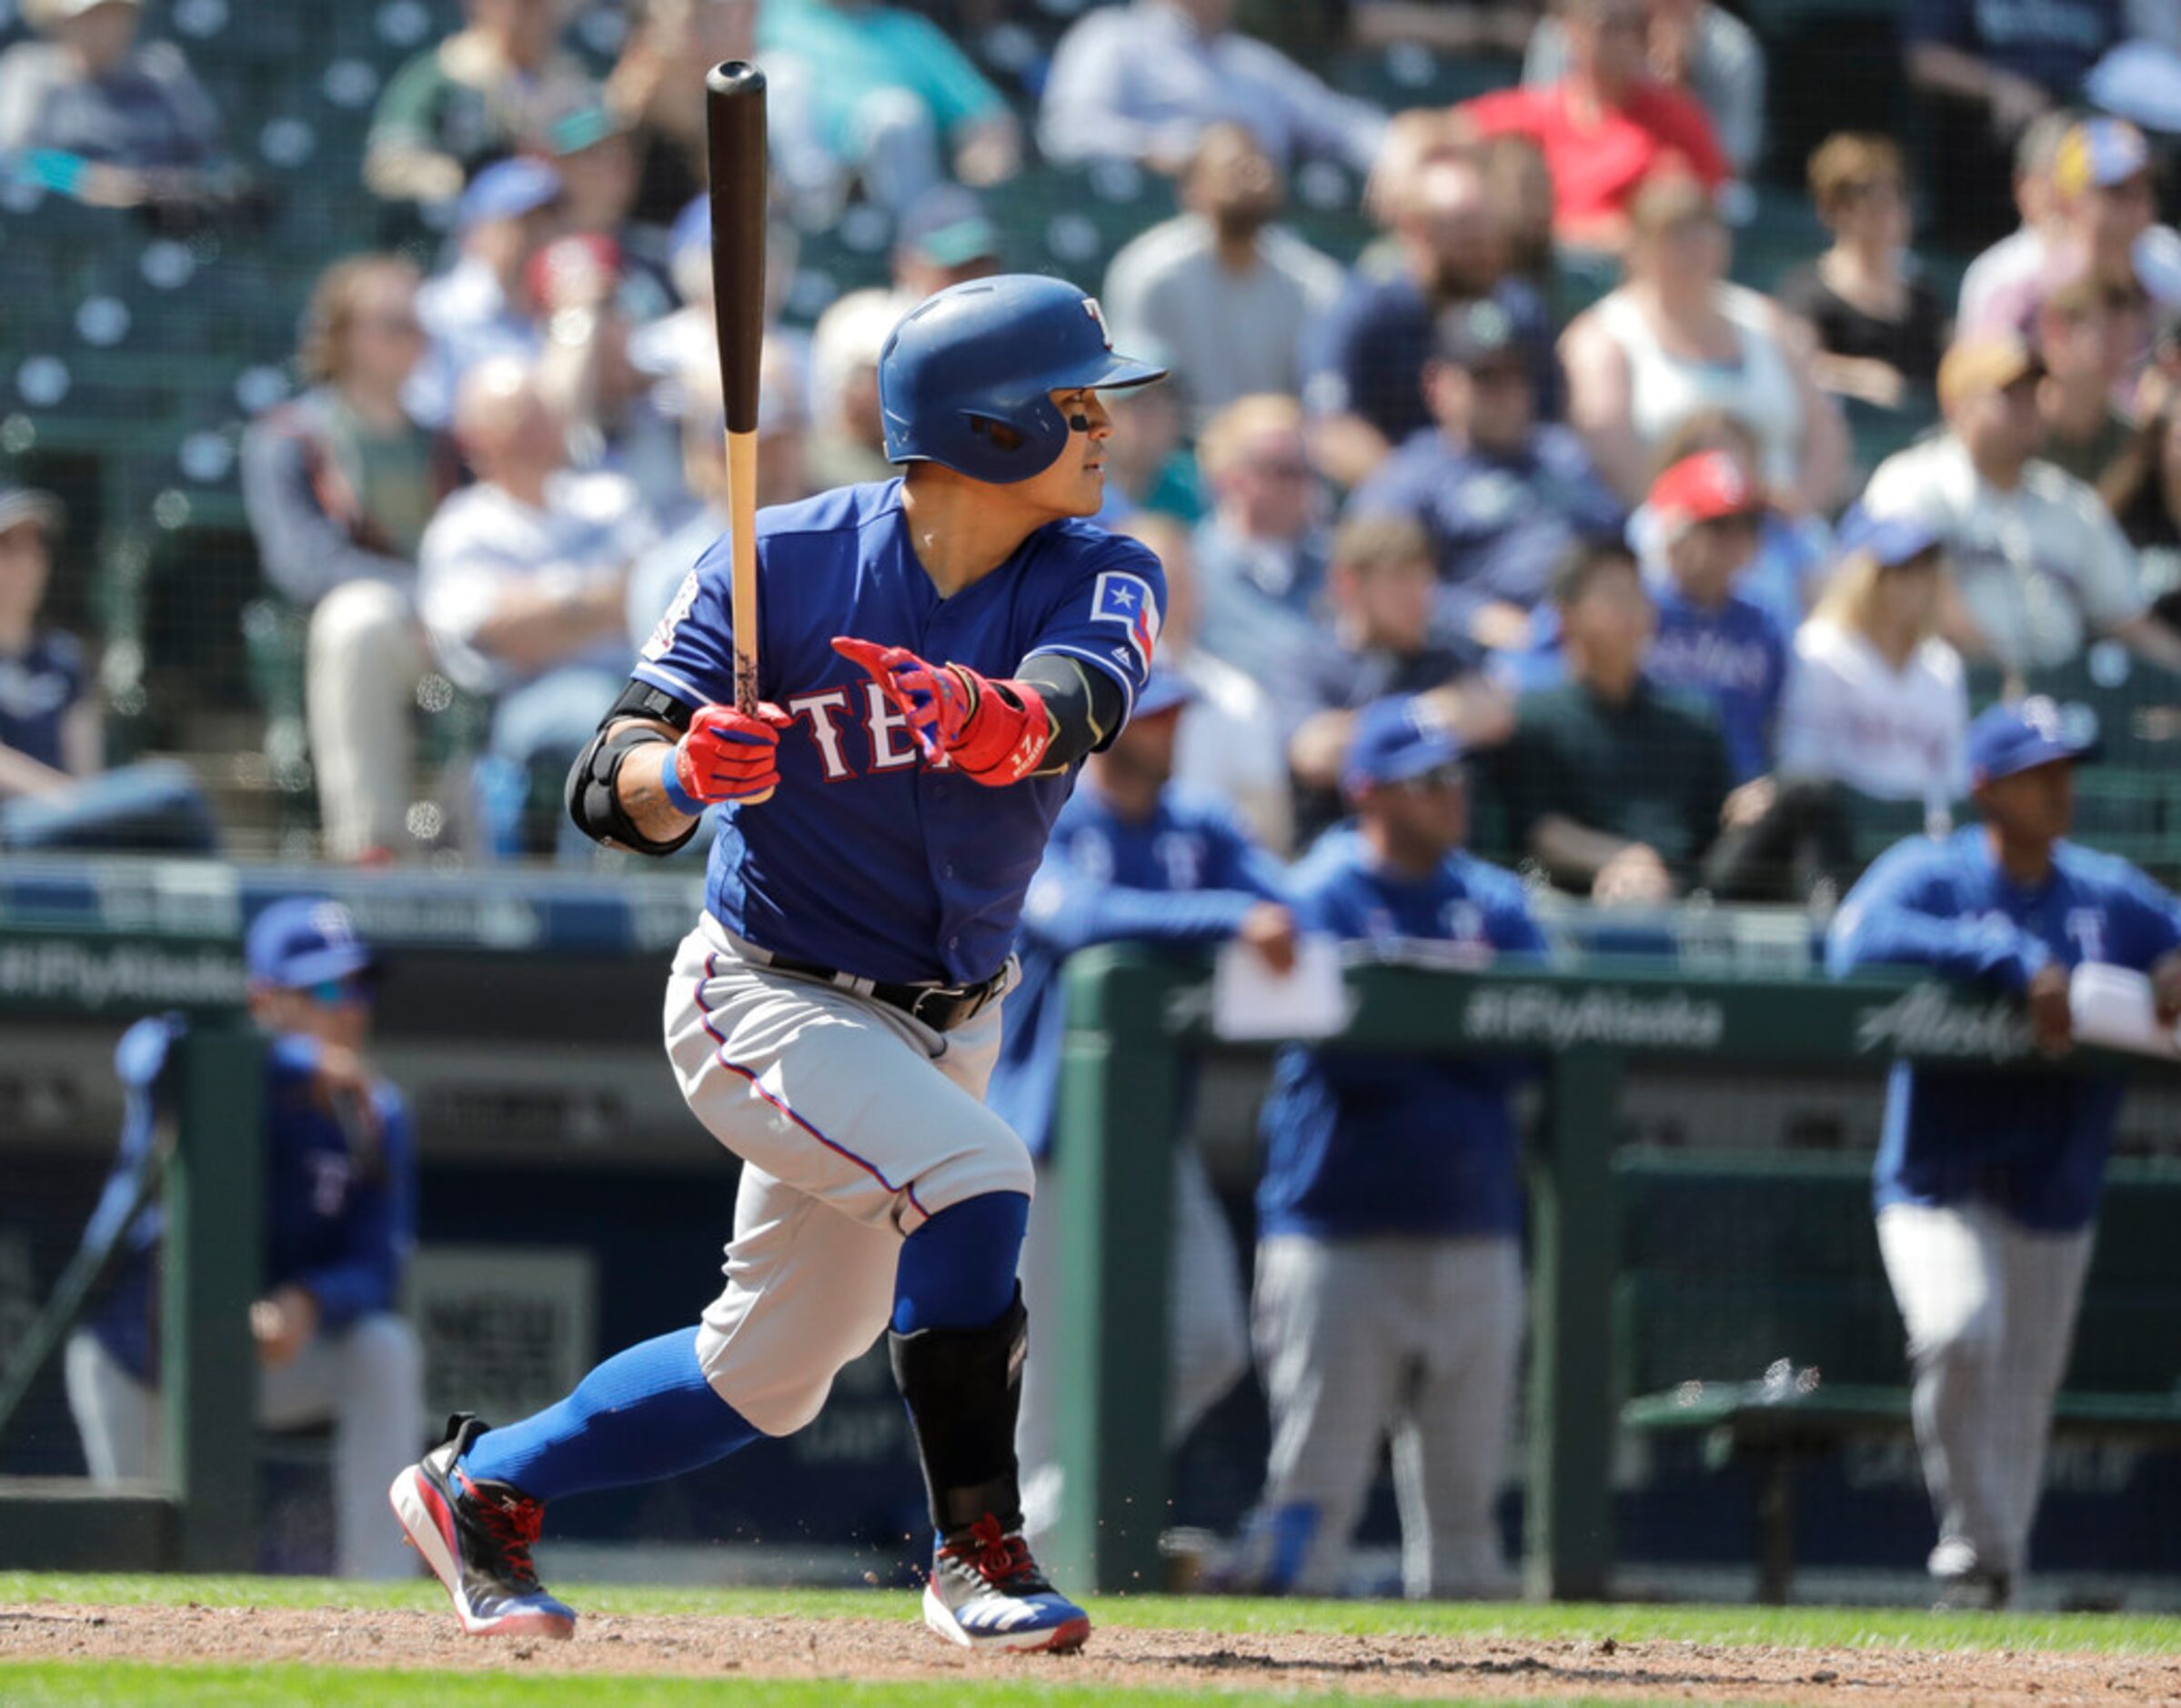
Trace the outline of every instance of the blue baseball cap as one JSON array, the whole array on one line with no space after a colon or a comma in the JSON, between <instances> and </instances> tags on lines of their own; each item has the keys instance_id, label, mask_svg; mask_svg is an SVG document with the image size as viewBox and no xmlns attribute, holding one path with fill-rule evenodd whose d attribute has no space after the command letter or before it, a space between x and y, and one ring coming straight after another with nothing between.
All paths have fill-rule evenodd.
<instances>
[{"instance_id":1,"label":"blue baseball cap","mask_svg":"<svg viewBox=\"0 0 2181 1708\"><path fill-rule=\"evenodd\" d=\"M1184 707L1198 697L1198 690L1190 680L1177 672L1161 667L1153 667L1144 687L1136 697L1132 714L1139 718L1155 716Z\"/></svg>"},{"instance_id":2,"label":"blue baseball cap","mask_svg":"<svg viewBox=\"0 0 2181 1708\"><path fill-rule=\"evenodd\" d=\"M557 169L542 160L524 156L501 160L477 173L462 194L457 206L458 225L465 231L487 221L517 218L558 200L563 193L563 182Z\"/></svg>"},{"instance_id":3,"label":"blue baseball cap","mask_svg":"<svg viewBox=\"0 0 2181 1708\"><path fill-rule=\"evenodd\" d=\"M2095 761L2100 751L2094 717L2083 707L2063 708L2047 696L2035 696L1991 707L1972 722L1966 738L1972 782L1979 784L1994 781L2057 760Z\"/></svg>"},{"instance_id":4,"label":"blue baseball cap","mask_svg":"<svg viewBox=\"0 0 2181 1708\"><path fill-rule=\"evenodd\" d=\"M1909 516L1877 518L1858 507L1844 524L1838 539L1844 553L1866 553L1885 568L1895 568L1943 545L1943 537L1922 520Z\"/></svg>"},{"instance_id":5,"label":"blue baseball cap","mask_svg":"<svg viewBox=\"0 0 2181 1708\"><path fill-rule=\"evenodd\" d=\"M371 970L377 963L368 945L361 939L348 908L322 895L282 899L266 907L252 922L246 938L245 959L249 980L255 983L293 990Z\"/></svg>"},{"instance_id":6,"label":"blue baseball cap","mask_svg":"<svg viewBox=\"0 0 2181 1708\"><path fill-rule=\"evenodd\" d=\"M1457 739L1416 696L1381 698L1362 709L1356 717L1342 769L1342 786L1352 795L1371 786L1405 781L1460 761L1463 749Z\"/></svg>"}]
</instances>

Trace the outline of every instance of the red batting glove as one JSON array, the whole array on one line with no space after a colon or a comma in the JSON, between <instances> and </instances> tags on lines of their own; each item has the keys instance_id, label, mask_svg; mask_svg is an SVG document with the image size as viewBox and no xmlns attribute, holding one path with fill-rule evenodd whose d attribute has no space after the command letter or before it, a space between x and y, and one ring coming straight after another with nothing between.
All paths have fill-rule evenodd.
<instances>
[{"instance_id":1,"label":"red batting glove","mask_svg":"<svg viewBox=\"0 0 2181 1708\"><path fill-rule=\"evenodd\" d=\"M754 804L769 797L779 783L778 748L779 729L793 720L778 707L762 703L755 715L744 714L731 706L712 704L696 710L690 726L668 753L660 779L670 801L683 813L696 817L706 805L722 802Z\"/></svg>"},{"instance_id":2,"label":"red batting glove","mask_svg":"<svg viewBox=\"0 0 2181 1708\"><path fill-rule=\"evenodd\" d=\"M930 762L945 757L970 779L994 788L1019 782L1037 769L1051 740L1052 720L1038 691L1029 684L1014 679L991 679L960 664L935 667L905 648L884 646L849 637L835 637L834 649L869 673L909 723Z\"/></svg>"}]
</instances>

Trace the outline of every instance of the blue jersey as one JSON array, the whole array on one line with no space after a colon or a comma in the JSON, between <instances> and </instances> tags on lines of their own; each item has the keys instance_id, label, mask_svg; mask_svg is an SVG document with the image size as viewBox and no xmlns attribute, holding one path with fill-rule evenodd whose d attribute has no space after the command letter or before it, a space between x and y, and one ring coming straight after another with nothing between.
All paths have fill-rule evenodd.
<instances>
[{"instance_id":1,"label":"blue jersey","mask_svg":"<svg viewBox=\"0 0 2181 1708\"><path fill-rule=\"evenodd\" d=\"M1164 608L1163 572L1146 548L1081 521L1058 520L1031 533L1007 564L951 598L942 598L911 548L899 480L841 488L758 517L759 695L794 718L779 739L778 793L759 806L722 808L709 860L707 908L727 929L767 949L882 981L971 983L997 972L1010 951L1023 899L1055 818L1074 785L1074 769L992 789L924 759L908 725L866 673L830 648L840 634L910 648L933 662L958 662L995 678L1013 676L1030 655L1062 654L1117 681L1129 706L1144 680ZM730 566L724 537L699 559L640 657L634 676L691 707L733 701Z\"/></svg>"},{"instance_id":2,"label":"blue jersey","mask_svg":"<svg viewBox=\"0 0 2181 1708\"><path fill-rule=\"evenodd\" d=\"M1626 513L1570 428L1550 425L1535 428L1522 453L1510 458L1454 446L1435 425L1419 431L1402 444L1356 488L1346 507L1349 516L1395 515L1416 519L1431 538L1442 583L1438 603L1441 628L1466 638L1478 609L1492 602L1509 603L1528 610L1543 604L1554 565L1579 537L1621 535Z\"/></svg>"},{"instance_id":3,"label":"blue jersey","mask_svg":"<svg viewBox=\"0 0 2181 1708\"><path fill-rule=\"evenodd\" d=\"M80 646L73 636L56 630L36 635L22 654L0 654L0 744L55 769L65 769L61 730L68 710L81 699L86 688L86 674Z\"/></svg>"},{"instance_id":4,"label":"blue jersey","mask_svg":"<svg viewBox=\"0 0 2181 1708\"><path fill-rule=\"evenodd\" d=\"M1509 1094L1523 1070L1511 1063L1291 1046L1281 1051L1261 1122L1266 1159L1257 1200L1261 1232L1332 1238L1394 1234L1442 1236L1516 1231L1521 1221L1518 1147ZM1295 874L1296 909L1302 928L1352 940L1426 939L1462 945L1481 966L1506 955L1540 956L1547 946L1518 879L1465 853L1452 854L1429 879L1415 882L1382 871L1359 831L1346 828L1327 833Z\"/></svg>"},{"instance_id":5,"label":"blue jersey","mask_svg":"<svg viewBox=\"0 0 2181 1708\"><path fill-rule=\"evenodd\" d=\"M376 1146L321 1108L312 1082L321 1046L307 1035L286 1034L269 1040L264 1091L266 1161L263 1290L298 1285L316 1300L323 1329L338 1331L362 1316L395 1309L402 1271L415 1240L415 1160L407 1106L396 1088L381 1080L371 1090L380 1130ZM144 1020L131 1028L116 1049L116 1065L126 1096L120 1151L84 1236L86 1245L102 1244L116 1236L154 1141L162 1077L182 1022L172 1016ZM164 1213L156 1201L120 1232L122 1257L110 1289L86 1324L124 1368L145 1381L157 1380L155 1288Z\"/></svg>"},{"instance_id":6,"label":"blue jersey","mask_svg":"<svg viewBox=\"0 0 2181 1708\"><path fill-rule=\"evenodd\" d=\"M2039 890L2021 890L1998 869L1982 827L1970 827L1942 841L1915 837L1885 853L1851 891L1828 935L1827 964L1836 976L1870 965L1912 966L2020 991L2042 966L2097 962L2144 970L2181 944L2181 905L2127 862L2064 842L2055 846L2053 876ZM2015 1073L1896 1063L1893 1070L1874 1181L1876 1203L1947 1204L1977 1198L1992 1202L2025 1228L2055 1231L2078 1229L2093 1220L2125 1082L2111 1074Z\"/></svg>"},{"instance_id":7,"label":"blue jersey","mask_svg":"<svg viewBox=\"0 0 2181 1708\"><path fill-rule=\"evenodd\" d=\"M1249 910L1262 900L1284 900L1284 873L1276 859L1255 845L1222 799L1177 785L1168 786L1151 817L1139 822L1121 819L1093 787L1079 792L1060 814L1023 910L1020 943L1021 981L1006 1000L1001 1050L985 1100L1041 1158L1049 1147L1065 1020L1061 970L1070 953L1097 943L1127 941L1189 947L1219 943L1233 936Z\"/></svg>"},{"instance_id":8,"label":"blue jersey","mask_svg":"<svg viewBox=\"0 0 2181 1708\"><path fill-rule=\"evenodd\" d=\"M1699 608L1671 587L1653 589L1658 613L1657 633L1644 667L1645 676L1659 685L1704 699L1713 708L1725 740L1734 782L1744 783L1770 770L1774 727L1787 673L1788 646L1774 618L1749 599L1734 593L1716 609Z\"/></svg>"}]
</instances>

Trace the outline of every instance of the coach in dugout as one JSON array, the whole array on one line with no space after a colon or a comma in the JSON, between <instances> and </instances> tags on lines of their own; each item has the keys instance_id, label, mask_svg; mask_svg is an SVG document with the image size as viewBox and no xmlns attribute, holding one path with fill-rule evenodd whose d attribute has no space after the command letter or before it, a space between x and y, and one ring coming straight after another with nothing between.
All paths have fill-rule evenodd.
<instances>
[{"instance_id":1,"label":"coach in dugout","mask_svg":"<svg viewBox=\"0 0 2181 1708\"><path fill-rule=\"evenodd\" d=\"M1509 1588L1494 1508L1510 1432L1523 1315L1518 1140L1509 1098L1522 1068L1505 1060L1441 1060L1294 1046L1281 1051L1264 1110L1253 1330L1271 1414L1271 1443L1262 1502L1244 1533L1231 1573L1237 1590L1325 1595L1341 1589L1350 1541L1389 1436L1402 1536L1402 1588L1411 1599L1490 1596ZM1417 697L1382 699L1358 715L1342 779L1356 823L1324 835L1291 879L1302 928L1359 943L1428 942L1435 959L1468 967L1541 956L1548 946L1518 879L1465 853L1469 799L1461 748Z\"/></svg>"},{"instance_id":2,"label":"coach in dugout","mask_svg":"<svg viewBox=\"0 0 2181 1708\"><path fill-rule=\"evenodd\" d=\"M1928 1561L1945 1605L2005 1607L2025 1570L2054 1397L2065 1371L2091 1249L2104 1167L2126 1085L2112 1074L2015 1075L1897 1062L1893 1070L1874 1178L1878 1243L1909 1337L1915 1428L1941 1532ZM2071 732L2048 698L1991 708L1969 729L1972 794L1984 820L1944 841L1915 837L1883 855L1850 894L1831 929L1827 964L1837 977L1873 964L1915 966L2021 993L2040 1049L2056 1057L2071 1046L2070 970L2089 961L2149 972L2163 1025L2181 1018L2181 905L2130 864L2069 843L2075 765L2095 757L2093 744Z\"/></svg>"},{"instance_id":3,"label":"coach in dugout","mask_svg":"<svg viewBox=\"0 0 2181 1708\"><path fill-rule=\"evenodd\" d=\"M273 1430L332 1422L336 1562L342 1577L413 1577L416 1564L386 1510L386 1487L424 1436L420 1346L396 1305L415 1227L414 1156L406 1102L361 1055L369 1037L374 959L342 906L307 896L273 902L253 921L245 944L252 1016L268 1037L264 1088L265 1216L263 1291L248 1312L258 1363L256 1420ZM91 1475L100 1482L162 1475L157 1310L163 1214L156 1201L131 1214L156 1155L171 1084L165 1075L182 1021L164 1015L134 1025L116 1050L126 1110L119 1153L85 1236L86 1246L117 1244L121 1254L109 1288L66 1345L64 1379Z\"/></svg>"}]
</instances>

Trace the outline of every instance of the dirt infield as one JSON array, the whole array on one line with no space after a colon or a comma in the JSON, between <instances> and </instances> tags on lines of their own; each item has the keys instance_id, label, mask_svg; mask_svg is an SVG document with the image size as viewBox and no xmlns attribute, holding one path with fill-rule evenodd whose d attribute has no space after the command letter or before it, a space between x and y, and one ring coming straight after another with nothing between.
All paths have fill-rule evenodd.
<instances>
[{"instance_id":1,"label":"dirt infield","mask_svg":"<svg viewBox=\"0 0 2181 1708\"><path fill-rule=\"evenodd\" d=\"M695 1616L587 1616L574 1642L466 1640L445 1614L343 1609L0 1604L0 1659L228 1663L764 1678L940 1681L974 1673L1090 1686L1322 1691L1396 1697L1461 1696L1540 1700L1583 1696L1714 1702L2027 1704L2181 1703L2181 1656L1787 1648L1659 1642L1569 1642L1321 1634L1250 1635L1107 1628L1077 1657L972 1658L910 1624L879 1620Z\"/></svg>"}]
</instances>

